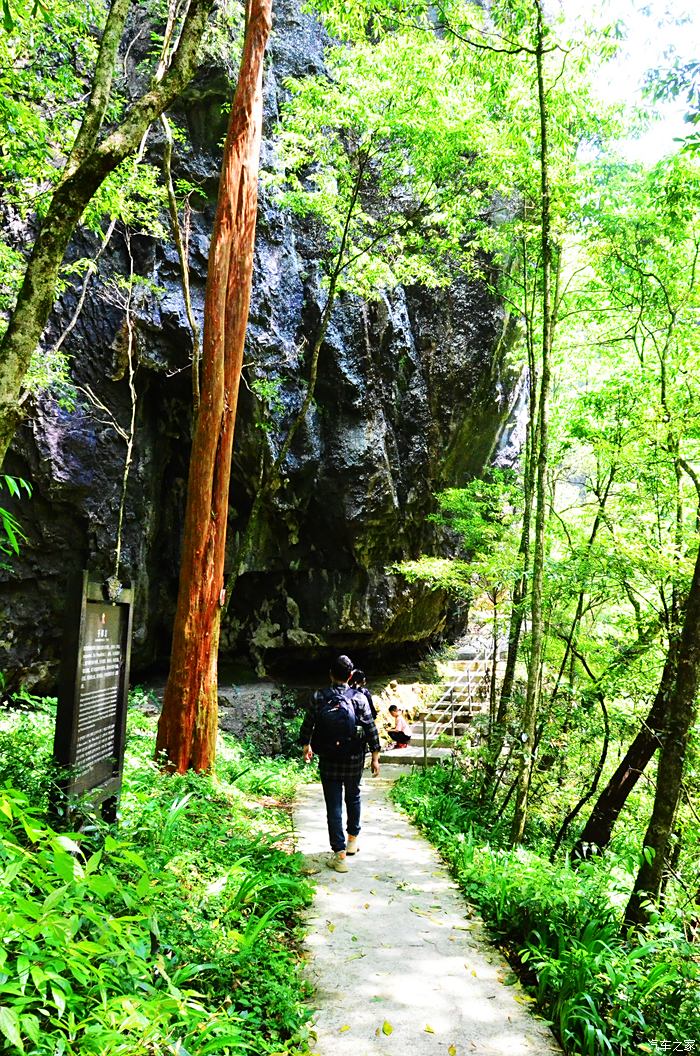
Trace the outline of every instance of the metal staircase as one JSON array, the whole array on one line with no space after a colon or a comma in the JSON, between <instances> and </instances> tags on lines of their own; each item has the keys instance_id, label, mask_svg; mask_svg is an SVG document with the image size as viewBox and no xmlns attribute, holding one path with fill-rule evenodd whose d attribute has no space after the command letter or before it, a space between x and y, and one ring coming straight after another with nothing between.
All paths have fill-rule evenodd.
<instances>
[{"instance_id":1,"label":"metal staircase","mask_svg":"<svg viewBox=\"0 0 700 1056\"><path fill-rule=\"evenodd\" d=\"M484 644L482 637L476 635L458 645L458 659L448 662L446 677L437 700L429 705L414 724L411 742L407 748L389 751L381 756L386 763L426 766L452 754L454 743L468 733L474 716L488 712L489 691L493 658L493 646ZM499 643L496 664L497 686L501 681L505 664L505 643Z\"/></svg>"}]
</instances>

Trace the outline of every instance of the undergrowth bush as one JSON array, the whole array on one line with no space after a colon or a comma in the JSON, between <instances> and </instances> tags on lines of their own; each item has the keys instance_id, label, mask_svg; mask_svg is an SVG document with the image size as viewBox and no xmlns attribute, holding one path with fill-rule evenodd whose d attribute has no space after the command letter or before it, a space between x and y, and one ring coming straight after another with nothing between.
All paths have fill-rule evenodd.
<instances>
[{"instance_id":1,"label":"undergrowth bush","mask_svg":"<svg viewBox=\"0 0 700 1056\"><path fill-rule=\"evenodd\" d=\"M232 740L223 739L220 748L221 772L216 778L204 775L163 776L153 764L154 720L132 709L118 831L110 833L98 821L75 834L58 834L46 823L43 785L23 791L0 788L0 1054L24 1052L27 1056L207 1056L211 1053L295 1056L308 1052L306 990L299 973L299 910L310 901L310 885L301 872L302 858L290 851L288 802L302 771L292 763L257 759ZM30 727L18 717L2 731L28 764L30 747L50 758L50 728Z\"/></svg>"},{"instance_id":2,"label":"undergrowth bush","mask_svg":"<svg viewBox=\"0 0 700 1056\"><path fill-rule=\"evenodd\" d=\"M44 810L48 808L50 791L56 779L57 771L52 759L53 733L55 722L55 710L31 711L3 709L0 713L0 787L7 785L26 793L29 801Z\"/></svg>"},{"instance_id":3,"label":"undergrowth bush","mask_svg":"<svg viewBox=\"0 0 700 1056\"><path fill-rule=\"evenodd\" d=\"M657 920L638 941L623 939L618 901L619 870L609 871L610 859L584 863L575 871L567 861L554 865L531 849L491 847L476 808L465 795L465 781L458 772L446 767L434 767L403 778L394 786L393 797L426 831L452 869L462 888L506 945L554 1027L567 1052L581 1056L622 1056L657 1051L659 1042L692 1043L700 1036L700 960L694 946L686 940L679 918L670 916Z\"/></svg>"}]
</instances>

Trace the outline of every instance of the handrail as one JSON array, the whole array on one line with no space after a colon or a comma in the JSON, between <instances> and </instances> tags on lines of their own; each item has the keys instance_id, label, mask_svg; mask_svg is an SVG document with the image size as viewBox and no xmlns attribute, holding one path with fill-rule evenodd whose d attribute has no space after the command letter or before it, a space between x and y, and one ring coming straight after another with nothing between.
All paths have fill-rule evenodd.
<instances>
[{"instance_id":1,"label":"handrail","mask_svg":"<svg viewBox=\"0 0 700 1056\"><path fill-rule=\"evenodd\" d=\"M487 698L491 669L494 660L493 651L489 654L462 662L469 666L455 672L436 701L425 706L426 710L422 717L423 751L423 766L427 766L428 756L428 739L439 735L451 726L452 737L455 738L456 716L460 711L465 710L471 715L481 708ZM500 647L496 653L495 663L498 667L504 660ZM428 724L426 714L437 713L437 717ZM455 696L461 698L455 701Z\"/></svg>"},{"instance_id":2,"label":"handrail","mask_svg":"<svg viewBox=\"0 0 700 1056\"><path fill-rule=\"evenodd\" d=\"M454 737L455 725L455 715L460 710L466 709L471 713L482 694L479 689L485 690L490 668L490 658L486 657L481 660L477 659L467 670L457 672L437 701L427 707L428 712L443 712L438 718L433 719L429 727L424 719L424 737L437 736L451 724ZM455 701L455 691L466 691L467 699Z\"/></svg>"}]
</instances>

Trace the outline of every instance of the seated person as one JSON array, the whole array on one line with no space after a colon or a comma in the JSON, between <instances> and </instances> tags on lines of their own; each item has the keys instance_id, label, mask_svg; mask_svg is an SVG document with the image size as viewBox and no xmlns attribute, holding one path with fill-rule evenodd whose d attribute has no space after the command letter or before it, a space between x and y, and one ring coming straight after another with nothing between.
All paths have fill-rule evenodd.
<instances>
[{"instance_id":1,"label":"seated person","mask_svg":"<svg viewBox=\"0 0 700 1056\"><path fill-rule=\"evenodd\" d=\"M394 728L388 731L391 738L394 743L393 746L396 749L406 748L410 743L412 733L410 725L404 717L402 712L397 705L391 705L388 710L394 719Z\"/></svg>"}]
</instances>

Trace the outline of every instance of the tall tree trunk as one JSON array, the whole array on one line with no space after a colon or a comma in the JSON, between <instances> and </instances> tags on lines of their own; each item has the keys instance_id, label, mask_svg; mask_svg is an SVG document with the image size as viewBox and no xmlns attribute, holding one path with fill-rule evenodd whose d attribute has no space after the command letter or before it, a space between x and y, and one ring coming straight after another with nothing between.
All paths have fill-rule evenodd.
<instances>
[{"instance_id":1,"label":"tall tree trunk","mask_svg":"<svg viewBox=\"0 0 700 1056\"><path fill-rule=\"evenodd\" d=\"M526 339L528 355L528 419L526 429L523 483L523 517L518 555L522 567L520 575L514 584L505 671L500 693L496 724L499 731L496 758L502 749L503 736L502 729L506 721L512 696L524 614L524 604L527 597L532 513L534 499L536 454L538 443L538 434L535 424L537 401L537 373L532 329L534 320L530 320L530 311L528 302L527 263L527 246L523 245L523 281L526 322Z\"/></svg>"},{"instance_id":2,"label":"tall tree trunk","mask_svg":"<svg viewBox=\"0 0 700 1056\"><path fill-rule=\"evenodd\" d=\"M547 107L544 79L544 51L545 29L541 0L535 0L537 23L536 61L540 126L540 186L542 261L542 364L537 421L536 504L533 558L531 616L531 642L526 700L522 726L522 740L511 839L513 844L521 843L524 835L540 692L541 671L544 643L543 593L546 515L546 478L548 453L547 434L547 419L550 378L550 356L553 332L553 323L551 279L553 252L551 234Z\"/></svg>"},{"instance_id":3,"label":"tall tree trunk","mask_svg":"<svg viewBox=\"0 0 700 1056\"><path fill-rule=\"evenodd\" d=\"M120 21L127 14L122 0L111 8L95 73L96 81L81 130L52 198L30 256L15 307L0 345L0 466L21 416L19 402L22 384L54 303L57 276L69 241L86 207L107 176L127 157L135 151L151 122L172 105L195 73L198 48L205 29L213 0L191 0L177 47L165 76L133 103L120 125L98 144L97 139L110 93L111 79L106 72L118 46Z\"/></svg>"},{"instance_id":4,"label":"tall tree trunk","mask_svg":"<svg viewBox=\"0 0 700 1056\"><path fill-rule=\"evenodd\" d=\"M528 418L526 426L523 485L523 515L517 560L520 565L520 573L513 586L511 612L508 628L508 640L505 666L494 724L489 733L488 753L484 761L483 774L479 796L481 802L494 798L504 771L497 778L498 762L503 751L507 721L509 714L513 690L528 588L531 525L534 496L534 454L537 444L537 433L535 422L537 388L536 367L532 331L532 322L527 277L527 244L522 246L523 270L523 300L526 323L526 341L528 364Z\"/></svg>"},{"instance_id":5,"label":"tall tree trunk","mask_svg":"<svg viewBox=\"0 0 700 1056\"><path fill-rule=\"evenodd\" d=\"M644 855L626 911L625 922L627 926L638 926L647 923L649 916L649 905L658 899L667 858L673 823L681 791L684 766L690 731L694 723L697 710L696 699L700 669L700 553L699 549L687 602L685 617L679 649L675 682L668 701L667 719L662 733L654 806L643 844Z\"/></svg>"},{"instance_id":6,"label":"tall tree trunk","mask_svg":"<svg viewBox=\"0 0 700 1056\"><path fill-rule=\"evenodd\" d=\"M628 748L623 758L598 798L587 822L572 850L573 860L584 858L592 852L600 854L609 844L616 821L634 787L659 746L659 735L663 728L668 708L668 702L675 678L678 641L671 639L659 686L649 713L641 728Z\"/></svg>"},{"instance_id":7,"label":"tall tree trunk","mask_svg":"<svg viewBox=\"0 0 700 1056\"><path fill-rule=\"evenodd\" d=\"M177 608L174 625L171 661L157 737L156 752L165 754L168 767L179 772L210 769L215 757L217 722L217 658L224 583L224 562L233 435L250 299L257 206L258 170L262 122L262 85L263 57L271 26L271 0L250 0L242 58L225 147L217 210L209 258L204 321L201 395L191 455Z\"/></svg>"},{"instance_id":8,"label":"tall tree trunk","mask_svg":"<svg viewBox=\"0 0 700 1056\"><path fill-rule=\"evenodd\" d=\"M496 689L497 681L497 671L499 646L498 631L498 592L495 588L492 596L493 608L492 637L492 656L489 677L489 709L488 732L489 739L493 738L496 719L497 697Z\"/></svg>"}]
</instances>

